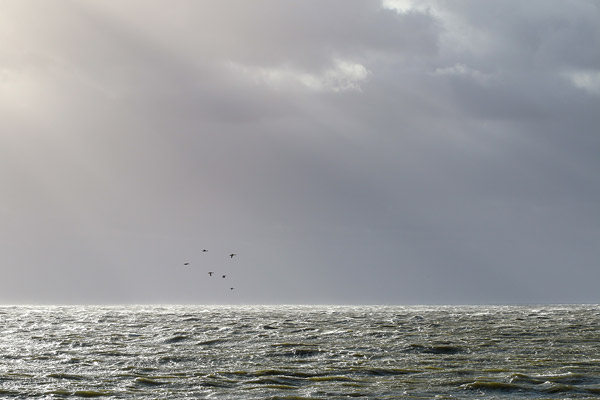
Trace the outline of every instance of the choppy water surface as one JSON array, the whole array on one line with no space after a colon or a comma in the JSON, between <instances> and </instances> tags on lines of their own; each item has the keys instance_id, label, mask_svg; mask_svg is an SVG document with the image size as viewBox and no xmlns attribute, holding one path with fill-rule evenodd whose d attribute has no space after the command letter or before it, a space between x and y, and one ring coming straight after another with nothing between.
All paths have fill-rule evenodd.
<instances>
[{"instance_id":1,"label":"choppy water surface","mask_svg":"<svg viewBox=\"0 0 600 400\"><path fill-rule=\"evenodd\" d=\"M499 307L302 307L290 306L256 307L155 306L151 307L7 307L0 307L0 397L31 398L92 397L150 399L218 398L226 399L320 399L357 397L384 399L519 399L600 398L600 310L599 306Z\"/></svg>"}]
</instances>

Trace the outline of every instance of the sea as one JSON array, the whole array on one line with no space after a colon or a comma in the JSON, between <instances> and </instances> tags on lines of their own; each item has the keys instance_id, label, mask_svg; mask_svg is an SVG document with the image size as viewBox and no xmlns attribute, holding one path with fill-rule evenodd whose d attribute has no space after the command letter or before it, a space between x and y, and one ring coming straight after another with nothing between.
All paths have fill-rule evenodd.
<instances>
[{"instance_id":1,"label":"sea","mask_svg":"<svg viewBox=\"0 0 600 400\"><path fill-rule=\"evenodd\" d=\"M150 306L0 306L0 398L206 399L600 399L600 305L504 306L189 306L154 305Z\"/></svg>"}]
</instances>

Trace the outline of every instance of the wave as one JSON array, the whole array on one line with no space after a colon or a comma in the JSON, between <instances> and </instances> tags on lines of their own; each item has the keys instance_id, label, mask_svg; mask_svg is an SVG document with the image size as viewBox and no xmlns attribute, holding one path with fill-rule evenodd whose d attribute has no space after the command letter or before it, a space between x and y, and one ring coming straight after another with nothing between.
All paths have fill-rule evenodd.
<instances>
[{"instance_id":1,"label":"wave","mask_svg":"<svg viewBox=\"0 0 600 400\"><path fill-rule=\"evenodd\" d=\"M462 347L446 344L432 345L412 344L408 346L407 351L412 352L417 352L427 354L433 354L450 355L460 353L465 351Z\"/></svg>"},{"instance_id":2,"label":"wave","mask_svg":"<svg viewBox=\"0 0 600 400\"><path fill-rule=\"evenodd\" d=\"M485 392L490 391L515 392L519 391L523 391L526 389L524 387L516 384L503 382L481 381L474 381L474 382L461 385L460 387L464 389L473 390L481 390Z\"/></svg>"}]
</instances>

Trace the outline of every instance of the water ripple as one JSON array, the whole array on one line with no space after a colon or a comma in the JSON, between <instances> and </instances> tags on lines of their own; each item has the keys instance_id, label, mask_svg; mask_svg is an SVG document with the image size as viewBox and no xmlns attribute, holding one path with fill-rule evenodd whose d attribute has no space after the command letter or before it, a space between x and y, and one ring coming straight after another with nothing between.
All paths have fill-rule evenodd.
<instances>
[{"instance_id":1,"label":"water ripple","mask_svg":"<svg viewBox=\"0 0 600 400\"><path fill-rule=\"evenodd\" d=\"M600 309L596 306L402 307L312 307L306 306L266 307L135 306L123 307L0 307L0 397L25 398L99 397L125 399L175 398L312 399L362 397L366 398L557 399L591 399L600 397Z\"/></svg>"}]
</instances>

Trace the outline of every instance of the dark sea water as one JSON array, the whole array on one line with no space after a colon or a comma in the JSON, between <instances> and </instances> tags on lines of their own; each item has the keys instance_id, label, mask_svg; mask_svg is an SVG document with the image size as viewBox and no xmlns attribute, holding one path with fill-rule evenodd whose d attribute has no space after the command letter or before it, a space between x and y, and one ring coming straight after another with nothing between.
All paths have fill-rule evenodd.
<instances>
[{"instance_id":1,"label":"dark sea water","mask_svg":"<svg viewBox=\"0 0 600 400\"><path fill-rule=\"evenodd\" d=\"M0 306L0 398L79 398L92 397L126 399L338 399L358 397L369 399L600 399L600 306L516 306L430 307L370 306L348 307L326 306L200 306L44 307Z\"/></svg>"}]
</instances>

